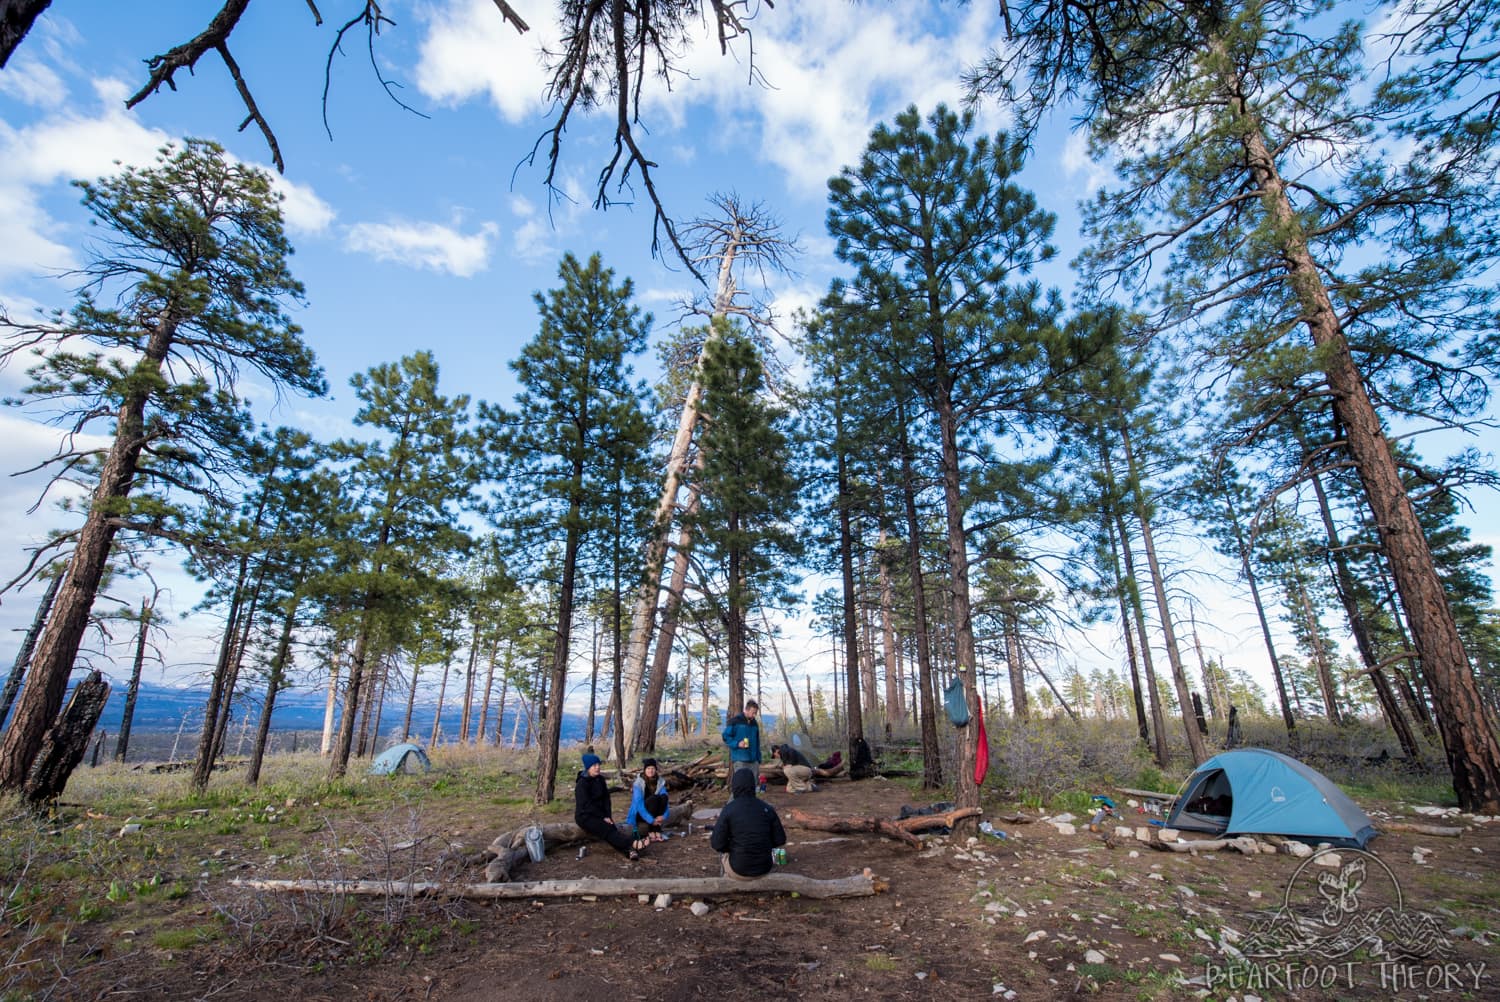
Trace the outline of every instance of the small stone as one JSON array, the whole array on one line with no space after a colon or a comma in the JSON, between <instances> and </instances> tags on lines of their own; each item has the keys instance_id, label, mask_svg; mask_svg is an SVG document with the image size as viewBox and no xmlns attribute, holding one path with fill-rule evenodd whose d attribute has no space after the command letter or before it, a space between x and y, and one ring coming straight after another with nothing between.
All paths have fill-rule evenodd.
<instances>
[{"instance_id":1,"label":"small stone","mask_svg":"<svg viewBox=\"0 0 1500 1002\"><path fill-rule=\"evenodd\" d=\"M1288 840L1282 847L1285 852L1297 858L1305 858L1312 855L1312 849L1304 843L1294 840Z\"/></svg>"},{"instance_id":2,"label":"small stone","mask_svg":"<svg viewBox=\"0 0 1500 1002\"><path fill-rule=\"evenodd\" d=\"M1035 930L1023 939L1023 945L1037 942L1046 938L1048 934L1045 930Z\"/></svg>"},{"instance_id":3,"label":"small stone","mask_svg":"<svg viewBox=\"0 0 1500 1002\"><path fill-rule=\"evenodd\" d=\"M128 823L121 828L118 834L122 836L139 833L142 829L141 823Z\"/></svg>"},{"instance_id":4,"label":"small stone","mask_svg":"<svg viewBox=\"0 0 1500 1002\"><path fill-rule=\"evenodd\" d=\"M1114 829L1114 837L1121 839L1127 840L1135 837L1135 830L1131 827L1119 826Z\"/></svg>"},{"instance_id":5,"label":"small stone","mask_svg":"<svg viewBox=\"0 0 1500 1002\"><path fill-rule=\"evenodd\" d=\"M1050 822L1057 823L1069 823L1075 821L1075 816L1070 813L1065 812L1046 819Z\"/></svg>"},{"instance_id":6,"label":"small stone","mask_svg":"<svg viewBox=\"0 0 1500 1002\"><path fill-rule=\"evenodd\" d=\"M1315 865L1331 868L1338 868L1343 864L1340 855L1334 852L1322 852L1313 859L1314 866Z\"/></svg>"},{"instance_id":7,"label":"small stone","mask_svg":"<svg viewBox=\"0 0 1500 1002\"><path fill-rule=\"evenodd\" d=\"M1263 894L1260 890L1251 890L1246 893L1253 900L1258 900L1262 898Z\"/></svg>"},{"instance_id":8,"label":"small stone","mask_svg":"<svg viewBox=\"0 0 1500 1002\"><path fill-rule=\"evenodd\" d=\"M1135 828L1135 837L1137 841L1146 842L1151 841L1151 828L1143 826Z\"/></svg>"},{"instance_id":9,"label":"small stone","mask_svg":"<svg viewBox=\"0 0 1500 1002\"><path fill-rule=\"evenodd\" d=\"M651 895L642 893L638 895L637 898L639 904L649 904L651 900Z\"/></svg>"},{"instance_id":10,"label":"small stone","mask_svg":"<svg viewBox=\"0 0 1500 1002\"><path fill-rule=\"evenodd\" d=\"M654 908L659 911L668 908L671 904L673 899L671 893L662 893L657 895L653 903Z\"/></svg>"},{"instance_id":11,"label":"small stone","mask_svg":"<svg viewBox=\"0 0 1500 1002\"><path fill-rule=\"evenodd\" d=\"M1184 898L1192 898L1196 897L1196 893L1189 887L1185 885L1177 885L1176 889Z\"/></svg>"},{"instance_id":12,"label":"small stone","mask_svg":"<svg viewBox=\"0 0 1500 1002\"><path fill-rule=\"evenodd\" d=\"M1153 872L1147 875L1149 879L1159 881L1164 881L1165 879L1163 875L1159 873Z\"/></svg>"},{"instance_id":13,"label":"small stone","mask_svg":"<svg viewBox=\"0 0 1500 1002\"><path fill-rule=\"evenodd\" d=\"M1180 957L1172 953L1159 953L1159 959L1169 963L1178 964L1182 963Z\"/></svg>"},{"instance_id":14,"label":"small stone","mask_svg":"<svg viewBox=\"0 0 1500 1002\"><path fill-rule=\"evenodd\" d=\"M1021 919L1029 918L1029 914L1022 908L1017 908L1014 912L1014 917Z\"/></svg>"},{"instance_id":15,"label":"small stone","mask_svg":"<svg viewBox=\"0 0 1500 1002\"><path fill-rule=\"evenodd\" d=\"M1474 846L1470 847L1472 852L1476 854L1483 854L1483 851L1480 847Z\"/></svg>"},{"instance_id":16,"label":"small stone","mask_svg":"<svg viewBox=\"0 0 1500 1002\"><path fill-rule=\"evenodd\" d=\"M1084 962L1088 964L1097 965L1107 962L1104 954L1096 950L1091 950L1085 951L1084 958Z\"/></svg>"},{"instance_id":17,"label":"small stone","mask_svg":"<svg viewBox=\"0 0 1500 1002\"><path fill-rule=\"evenodd\" d=\"M1139 858L1139 852L1135 850L1130 850L1127 857L1132 859Z\"/></svg>"},{"instance_id":18,"label":"small stone","mask_svg":"<svg viewBox=\"0 0 1500 1002\"><path fill-rule=\"evenodd\" d=\"M1161 828L1158 833L1158 840L1166 843L1176 842L1179 837L1179 831L1169 828Z\"/></svg>"},{"instance_id":19,"label":"small stone","mask_svg":"<svg viewBox=\"0 0 1500 1002\"><path fill-rule=\"evenodd\" d=\"M1060 835L1072 835L1076 834L1076 829L1073 824L1065 822L1053 822L1053 826Z\"/></svg>"},{"instance_id":20,"label":"small stone","mask_svg":"<svg viewBox=\"0 0 1500 1002\"><path fill-rule=\"evenodd\" d=\"M692 914L697 917L702 917L708 914L711 909L707 903L702 901L694 901L690 907Z\"/></svg>"}]
</instances>

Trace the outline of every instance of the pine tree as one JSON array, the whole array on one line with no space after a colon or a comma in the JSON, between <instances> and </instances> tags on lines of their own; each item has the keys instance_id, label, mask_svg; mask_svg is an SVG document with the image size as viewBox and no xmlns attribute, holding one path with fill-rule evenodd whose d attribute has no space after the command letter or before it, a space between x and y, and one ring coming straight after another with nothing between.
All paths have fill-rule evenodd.
<instances>
[{"instance_id":1,"label":"pine tree","mask_svg":"<svg viewBox=\"0 0 1500 1002\"><path fill-rule=\"evenodd\" d=\"M59 410L73 431L52 461L61 476L93 464L98 479L61 588L33 657L31 671L0 749L0 790L18 790L59 708L114 539L120 530L173 536L177 493L212 494L233 469L246 437L247 417L237 391L239 373L248 366L279 386L314 395L327 389L312 353L284 310L303 293L287 266L291 250L282 228L280 201L265 173L229 159L217 144L191 139L180 148L165 147L152 168L128 168L116 176L79 184L85 207L103 228L75 305L46 324L15 324L0 314L7 335L0 361L9 361L37 346L47 353L31 371L26 396ZM108 444L97 452L75 451L81 430L109 421Z\"/></svg>"}]
</instances>

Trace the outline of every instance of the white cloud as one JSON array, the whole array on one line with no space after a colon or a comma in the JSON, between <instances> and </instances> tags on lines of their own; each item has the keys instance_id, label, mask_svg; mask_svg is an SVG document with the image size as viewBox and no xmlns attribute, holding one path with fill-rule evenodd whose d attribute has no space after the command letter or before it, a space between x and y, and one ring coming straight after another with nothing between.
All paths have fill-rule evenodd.
<instances>
[{"instance_id":1,"label":"white cloud","mask_svg":"<svg viewBox=\"0 0 1500 1002\"><path fill-rule=\"evenodd\" d=\"M29 58L27 51L23 50L14 56L0 75L0 92L24 103L39 107L59 107L69 99L68 88L61 78L46 64L36 59Z\"/></svg>"},{"instance_id":2,"label":"white cloud","mask_svg":"<svg viewBox=\"0 0 1500 1002\"><path fill-rule=\"evenodd\" d=\"M1080 131L1074 131L1069 134L1059 155L1060 163L1065 176L1079 180L1081 187L1079 197L1088 198L1101 189L1112 180L1113 174L1109 166L1090 157L1088 149L1088 136Z\"/></svg>"},{"instance_id":3,"label":"white cloud","mask_svg":"<svg viewBox=\"0 0 1500 1002\"><path fill-rule=\"evenodd\" d=\"M488 266L491 241L499 230L494 223L486 222L474 233L465 235L452 227L430 222L400 222L386 223L362 223L349 227L344 244L350 250L368 254L380 260L452 274L459 277L470 277Z\"/></svg>"},{"instance_id":4,"label":"white cloud","mask_svg":"<svg viewBox=\"0 0 1500 1002\"><path fill-rule=\"evenodd\" d=\"M275 189L284 196L282 209L288 230L313 235L325 232L336 218L336 211L308 186L289 181L280 175L272 175Z\"/></svg>"},{"instance_id":5,"label":"white cloud","mask_svg":"<svg viewBox=\"0 0 1500 1002\"><path fill-rule=\"evenodd\" d=\"M543 97L548 77L542 63L542 46L556 42L556 20L551 11L541 6L530 21L531 30L522 36L502 19L493 0L451 0L431 18L429 32L422 42L415 72L416 84L421 93L437 101L459 103L477 95L486 95L505 122L520 122L539 115L547 106Z\"/></svg>"}]
</instances>

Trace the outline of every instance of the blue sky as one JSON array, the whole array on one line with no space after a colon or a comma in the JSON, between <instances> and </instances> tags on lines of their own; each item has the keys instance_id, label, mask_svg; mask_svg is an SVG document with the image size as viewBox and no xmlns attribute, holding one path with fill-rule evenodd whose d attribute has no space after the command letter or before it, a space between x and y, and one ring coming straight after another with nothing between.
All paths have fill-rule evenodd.
<instances>
[{"instance_id":1,"label":"blue sky","mask_svg":"<svg viewBox=\"0 0 1500 1002\"><path fill-rule=\"evenodd\" d=\"M537 329L532 293L552 287L560 254L601 252L606 264L635 281L639 303L666 329L695 285L682 267L650 258L650 207L591 209L596 175L606 155L607 123L580 117L566 135L558 184L569 197L549 200L542 166L523 163L548 121L538 49L555 38L551 3L514 2L533 30L524 37L502 21L492 0L388 0L383 9L395 22L376 41L380 70L425 119L400 108L381 91L359 30L351 31L334 63L326 136L322 116L323 69L337 27L350 12L322 2L326 23L316 28L304 3L253 3L229 45L284 151L287 224L309 301L296 317L327 371L333 392L327 400L272 400L264 388L248 387L267 421L303 427L324 440L352 433L350 375L422 348L433 351L442 368L444 392L507 402L516 387L507 363ZM961 98L960 72L1000 39L994 4L828 2L778 5L755 20L755 65L765 83L752 83L747 46L726 57L704 35L683 58L687 75L647 90L642 133L670 212L682 219L707 211L707 197L726 190L767 205L802 243L797 276L774 279L767 293L783 315L815 301L838 270L823 224L827 179L858 156L872 127L913 102L923 110ZM126 112L123 100L147 79L143 59L194 36L217 6L194 0L153 0L145 17L139 4L74 0L49 10L0 76L0 299L13 313L68 304L70 284L57 274L80 261L87 228L69 179L111 173L115 160L145 164L162 143L185 136L213 138L243 160L269 167L270 155L256 128L235 132L244 114L223 63L211 52L169 90ZM1052 124L1022 179L1058 217L1059 262L1070 260L1078 245L1076 203L1106 177L1061 122ZM21 566L22 548L60 518L47 506L27 516L40 484L34 477L0 483L0 571L7 579ZM0 411L0 471L21 470L46 456L53 434L13 408ZM0 598L0 665L7 665L36 599L33 588ZM1216 650L1245 648L1246 662L1259 666L1248 608L1237 609L1204 640ZM173 625L174 666L204 657L212 625L194 620ZM157 565L178 614L196 598L190 582L161 562ZM991 106L980 113L987 132L1004 126L1004 115ZM1494 497L1482 497L1476 524L1493 525ZM0 393L14 392L22 374L0 371ZM1044 277L1067 290L1067 272L1060 262Z\"/></svg>"}]
</instances>

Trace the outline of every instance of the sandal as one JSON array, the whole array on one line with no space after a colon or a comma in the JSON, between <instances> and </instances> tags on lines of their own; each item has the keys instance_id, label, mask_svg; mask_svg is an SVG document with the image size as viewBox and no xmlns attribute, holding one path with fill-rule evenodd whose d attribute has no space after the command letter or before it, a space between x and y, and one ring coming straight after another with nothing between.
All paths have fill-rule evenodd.
<instances>
[{"instance_id":1,"label":"sandal","mask_svg":"<svg viewBox=\"0 0 1500 1002\"><path fill-rule=\"evenodd\" d=\"M650 843L650 839L637 839L632 844L632 854L637 853L641 850L645 849Z\"/></svg>"},{"instance_id":2,"label":"sandal","mask_svg":"<svg viewBox=\"0 0 1500 1002\"><path fill-rule=\"evenodd\" d=\"M663 833L657 832L653 832L650 836L650 840L653 842L666 842L666 837Z\"/></svg>"},{"instance_id":3,"label":"sandal","mask_svg":"<svg viewBox=\"0 0 1500 1002\"><path fill-rule=\"evenodd\" d=\"M640 855L638 851L633 849L628 852L627 858L631 861L637 861L640 859Z\"/></svg>"}]
</instances>

